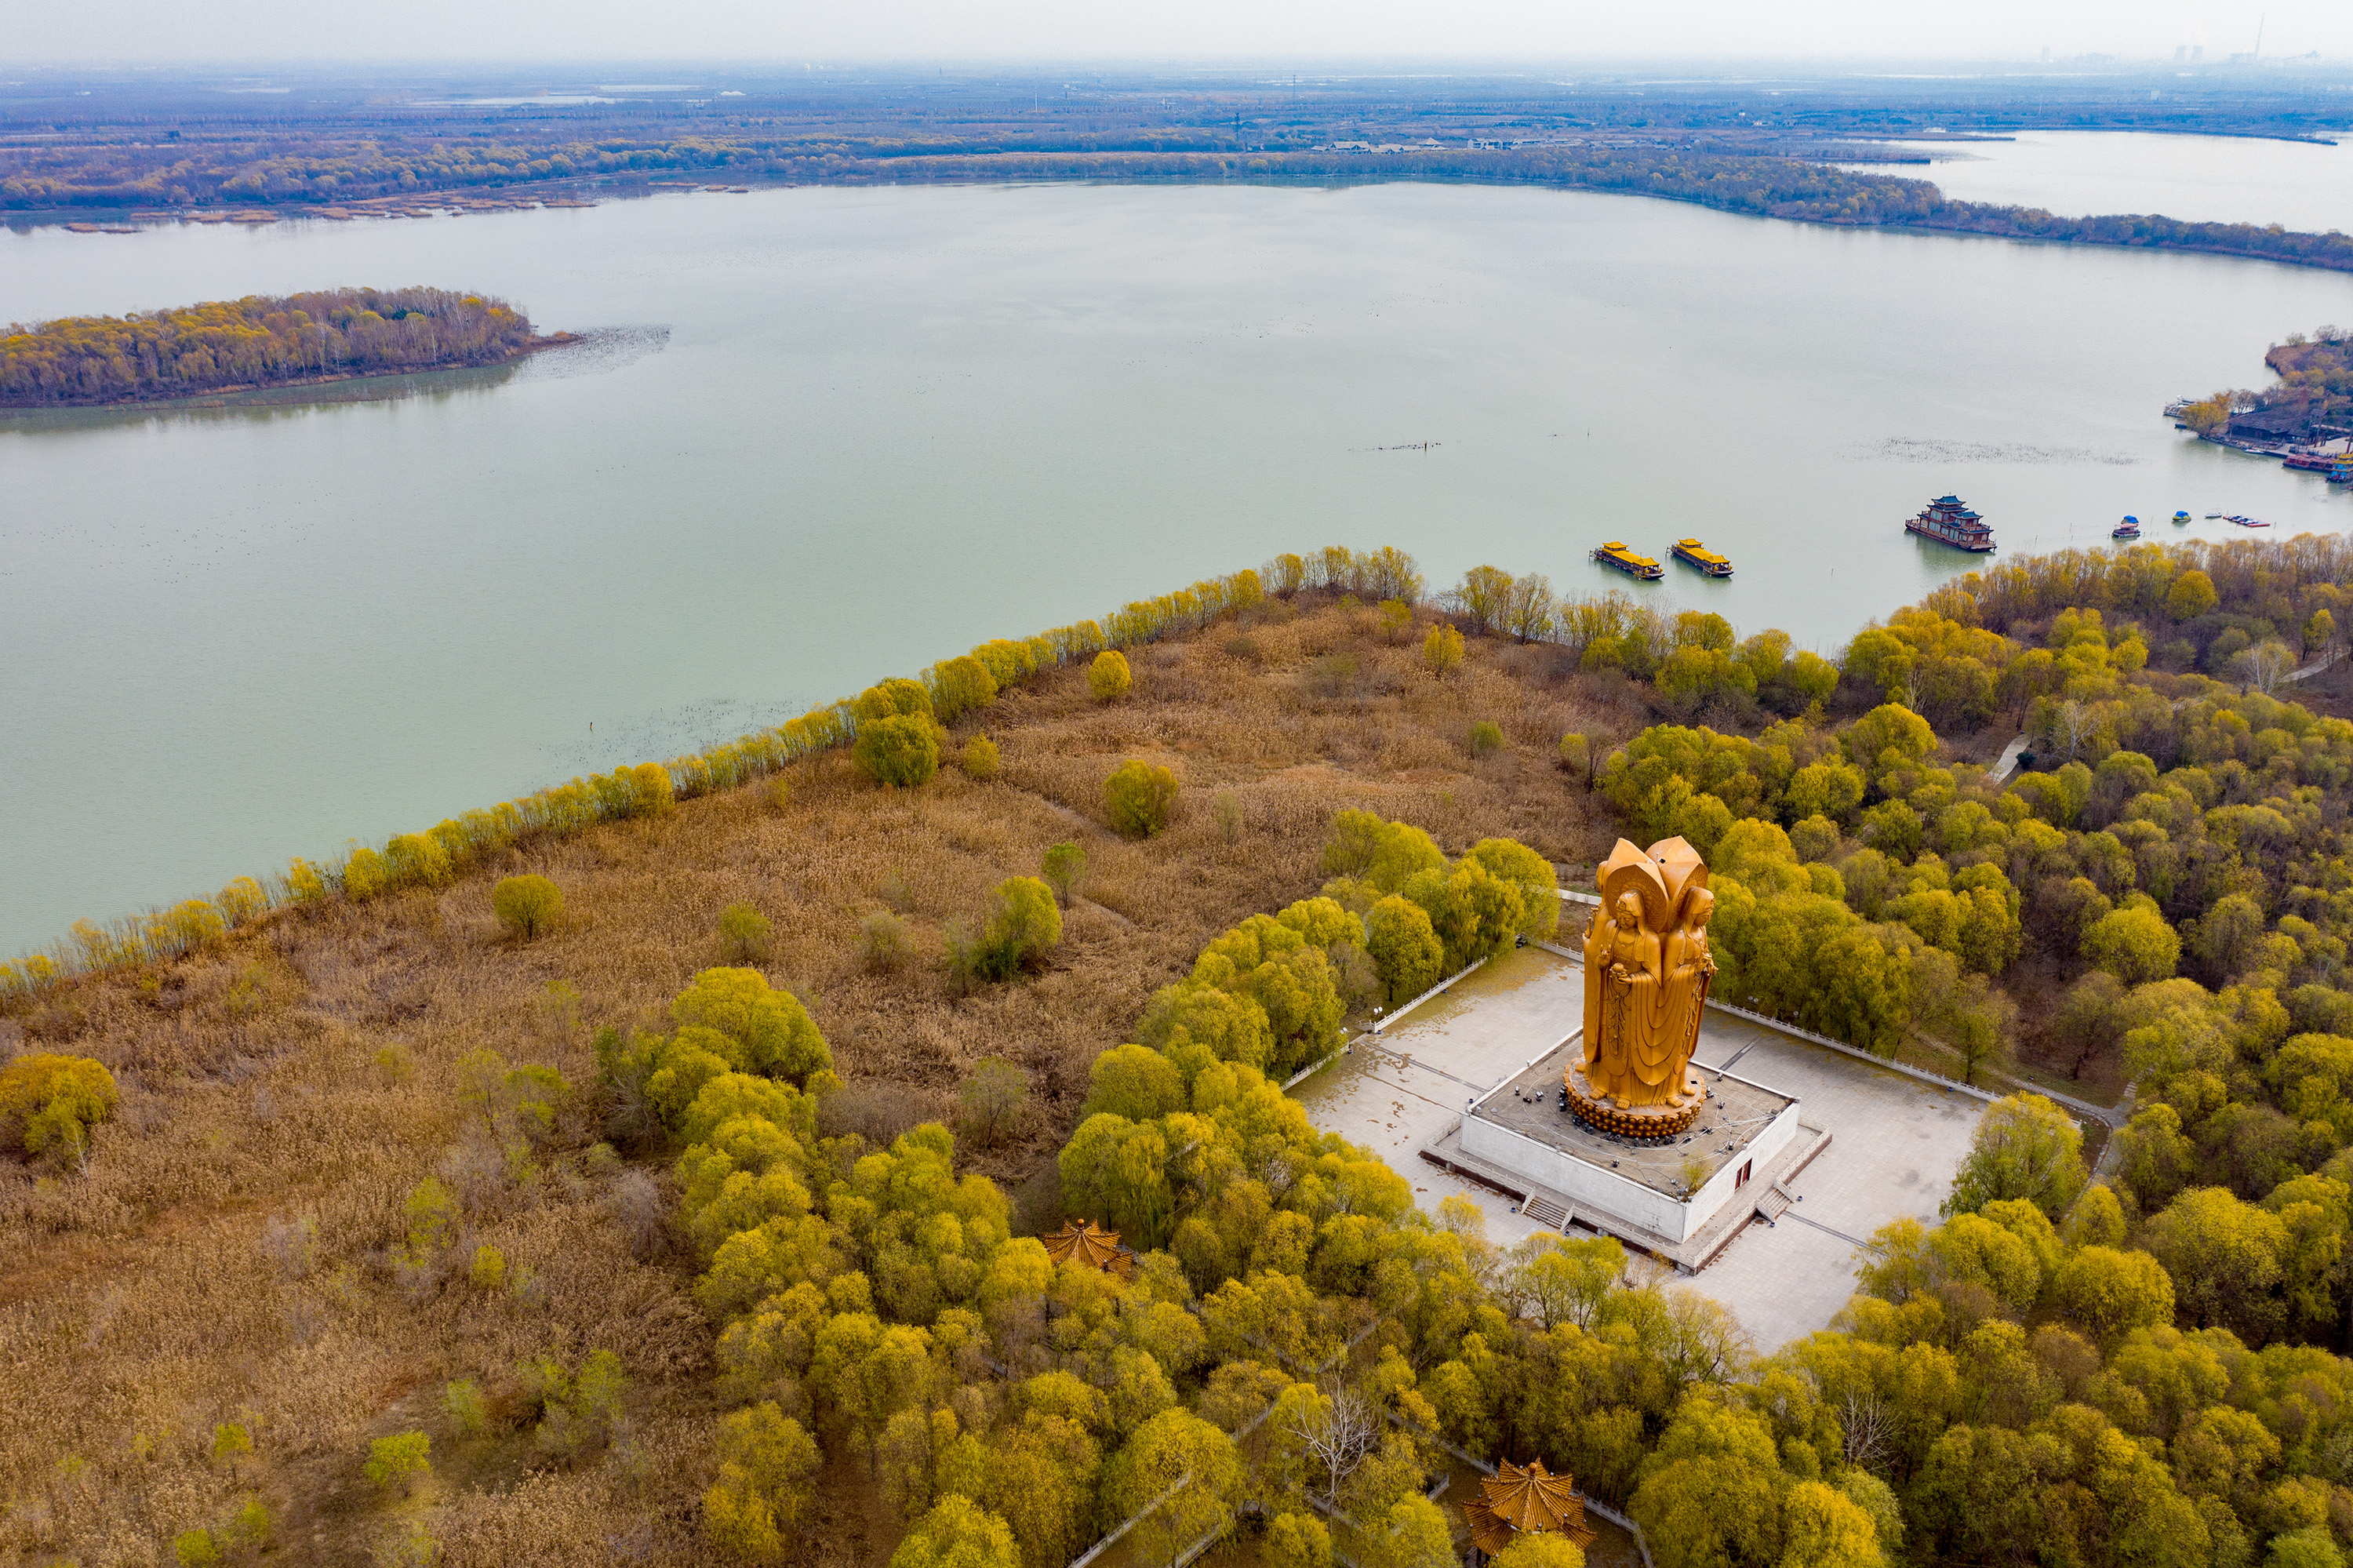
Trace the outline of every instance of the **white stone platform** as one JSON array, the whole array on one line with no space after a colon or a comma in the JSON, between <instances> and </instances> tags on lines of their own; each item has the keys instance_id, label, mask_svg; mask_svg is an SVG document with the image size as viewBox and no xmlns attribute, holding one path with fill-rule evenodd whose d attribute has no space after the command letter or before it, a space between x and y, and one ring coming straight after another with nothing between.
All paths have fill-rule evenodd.
<instances>
[{"instance_id":1,"label":"white stone platform","mask_svg":"<svg viewBox=\"0 0 2353 1568\"><path fill-rule=\"evenodd\" d=\"M1731 1211L1694 1238L1696 1248L1628 1233L1620 1238L1643 1254L1635 1266L1730 1306L1760 1348L1768 1351L1828 1324L1853 1290L1856 1246L1880 1226L1905 1214L1932 1222L1983 1109L1982 1102L1710 1009L1694 1060L1704 1068L1722 1068L1799 1100L1804 1131L1773 1168L1758 1167L1752 1181L1770 1207L1777 1181L1791 1200L1769 1228L1747 1209ZM1505 1246L1537 1230L1558 1231L1559 1220L1525 1213L1482 1179L1475 1158L1456 1160L1463 1174L1430 1163L1420 1151L1439 1152L1472 1102L1556 1048L1581 1025L1584 974L1569 959L1530 947L1507 955L1402 1019L1295 1088L1314 1124L1376 1150L1413 1185L1417 1201L1432 1213L1448 1195L1464 1195L1485 1209L1489 1238Z\"/></svg>"}]
</instances>

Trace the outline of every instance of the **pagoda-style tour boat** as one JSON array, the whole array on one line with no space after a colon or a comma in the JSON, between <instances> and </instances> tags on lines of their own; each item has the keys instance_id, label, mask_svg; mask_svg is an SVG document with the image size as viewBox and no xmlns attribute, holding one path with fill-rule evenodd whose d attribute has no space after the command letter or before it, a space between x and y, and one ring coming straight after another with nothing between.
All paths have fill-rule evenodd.
<instances>
[{"instance_id":1,"label":"pagoda-style tour boat","mask_svg":"<svg viewBox=\"0 0 2353 1568\"><path fill-rule=\"evenodd\" d=\"M1644 580L1658 580L1663 577L1663 570L1656 560L1632 552L1623 542L1610 541L1596 548L1591 555L1596 561Z\"/></svg>"},{"instance_id":2,"label":"pagoda-style tour boat","mask_svg":"<svg viewBox=\"0 0 2353 1568\"><path fill-rule=\"evenodd\" d=\"M1957 496L1949 494L1936 499L1905 524L1905 531L1973 553L1989 553L1996 549L1991 531L1978 513L1967 507Z\"/></svg>"},{"instance_id":3,"label":"pagoda-style tour boat","mask_svg":"<svg viewBox=\"0 0 2353 1568\"><path fill-rule=\"evenodd\" d=\"M1733 575L1733 567L1727 558L1711 550L1696 538L1685 538L1676 542L1672 552L1674 557L1713 577L1728 577Z\"/></svg>"}]
</instances>

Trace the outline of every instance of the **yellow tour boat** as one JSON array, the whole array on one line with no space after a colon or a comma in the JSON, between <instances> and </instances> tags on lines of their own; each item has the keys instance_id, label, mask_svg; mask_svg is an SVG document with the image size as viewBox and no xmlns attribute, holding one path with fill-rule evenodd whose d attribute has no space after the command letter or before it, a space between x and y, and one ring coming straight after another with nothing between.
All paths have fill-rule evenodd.
<instances>
[{"instance_id":1,"label":"yellow tour boat","mask_svg":"<svg viewBox=\"0 0 2353 1568\"><path fill-rule=\"evenodd\" d=\"M1636 554L1621 542L1611 540L1592 551L1593 559L1602 564L1645 580L1658 580L1663 576L1662 568L1655 559Z\"/></svg>"},{"instance_id":2,"label":"yellow tour boat","mask_svg":"<svg viewBox=\"0 0 2353 1568\"><path fill-rule=\"evenodd\" d=\"M1707 548L1703 542L1695 538L1685 538L1676 542L1672 552L1676 558L1711 576L1727 577L1733 575L1733 568L1727 558Z\"/></svg>"}]
</instances>

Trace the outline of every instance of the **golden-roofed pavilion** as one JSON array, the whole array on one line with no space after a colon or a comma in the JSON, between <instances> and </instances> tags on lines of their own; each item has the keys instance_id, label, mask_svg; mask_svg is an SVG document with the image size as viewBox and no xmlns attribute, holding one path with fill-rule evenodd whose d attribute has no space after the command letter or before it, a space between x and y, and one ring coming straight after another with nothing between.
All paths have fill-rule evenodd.
<instances>
[{"instance_id":1,"label":"golden-roofed pavilion","mask_svg":"<svg viewBox=\"0 0 2353 1568\"><path fill-rule=\"evenodd\" d=\"M1111 1272L1123 1278L1129 1277L1133 1268L1134 1253L1121 1245L1118 1233L1082 1219L1068 1220L1060 1230L1041 1239L1050 1257L1054 1263L1076 1262L1096 1269Z\"/></svg>"},{"instance_id":2,"label":"golden-roofed pavilion","mask_svg":"<svg viewBox=\"0 0 2353 1568\"><path fill-rule=\"evenodd\" d=\"M1496 1478L1481 1482L1481 1498L1461 1504L1479 1551L1491 1557L1500 1552L1517 1532L1558 1532L1582 1547L1591 1543L1597 1533L1585 1522L1583 1504L1572 1489L1571 1477L1548 1475L1540 1457L1523 1469L1508 1461L1500 1462Z\"/></svg>"}]
</instances>

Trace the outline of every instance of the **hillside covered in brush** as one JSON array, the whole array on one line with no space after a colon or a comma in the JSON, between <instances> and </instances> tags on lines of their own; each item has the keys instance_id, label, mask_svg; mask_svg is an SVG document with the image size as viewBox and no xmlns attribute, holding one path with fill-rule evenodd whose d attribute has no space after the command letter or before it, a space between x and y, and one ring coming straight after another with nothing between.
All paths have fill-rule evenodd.
<instances>
[{"instance_id":1,"label":"hillside covered in brush","mask_svg":"<svg viewBox=\"0 0 2353 1568\"><path fill-rule=\"evenodd\" d=\"M2353 1527L2353 995L2346 845L2353 726L2292 699L2335 651L2353 558L2336 539L2031 557L1960 580L1827 657L1622 596L1564 600L1542 579L1483 567L1440 595L1396 552L1297 556L942 663L706 754L586 779L73 938L1 972L0 1545L32 1562L756 1563L1059 1568L1126 1520L1136 1563L1206 1541L1231 1563L1446 1568L1461 1520L1423 1495L1449 1452L1545 1463L1641 1524L1658 1568L1869 1568L1875 1563L2335 1564ZM1826 1330L1762 1356L1723 1308L1632 1273L1615 1242L1543 1237L1500 1248L1467 1204L1430 1212L1374 1152L1310 1125L1280 1080L1431 978L1556 928L1558 901L1620 833L1686 835L1715 866L1723 995L2000 1090L1941 1220L1870 1237L1851 1308ZM1070 1218L1112 1224L1136 1254L1124 1272L1051 1261L1038 1237ZM2031 1088L2114 1104L2131 1080L2128 1125L2103 1139ZM1556 1537L1505 1568L1574 1568L1583 1555ZM1986 764L2023 728L2034 760L1998 783Z\"/></svg>"}]
</instances>

